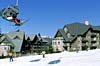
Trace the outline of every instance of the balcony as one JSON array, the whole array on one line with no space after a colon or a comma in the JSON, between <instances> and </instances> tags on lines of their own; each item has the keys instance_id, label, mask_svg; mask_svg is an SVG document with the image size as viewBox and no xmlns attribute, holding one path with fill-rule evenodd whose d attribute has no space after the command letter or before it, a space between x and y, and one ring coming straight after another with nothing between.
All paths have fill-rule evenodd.
<instances>
[{"instance_id":1,"label":"balcony","mask_svg":"<svg viewBox=\"0 0 100 66\"><path fill-rule=\"evenodd\" d=\"M92 33L91 36L92 37L96 37L96 33Z\"/></svg>"}]
</instances>

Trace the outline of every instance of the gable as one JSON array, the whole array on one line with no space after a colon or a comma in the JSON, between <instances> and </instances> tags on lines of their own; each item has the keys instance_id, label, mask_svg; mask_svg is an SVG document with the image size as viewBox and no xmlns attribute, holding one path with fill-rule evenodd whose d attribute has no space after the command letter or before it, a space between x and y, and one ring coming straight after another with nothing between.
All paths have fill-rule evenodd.
<instances>
[{"instance_id":1,"label":"gable","mask_svg":"<svg viewBox=\"0 0 100 66\"><path fill-rule=\"evenodd\" d=\"M3 36L3 38L1 42L1 44L7 45L11 45L9 46L14 47L14 45L11 41L10 38L9 40L7 36Z\"/></svg>"},{"instance_id":2,"label":"gable","mask_svg":"<svg viewBox=\"0 0 100 66\"><path fill-rule=\"evenodd\" d=\"M10 43L8 39L6 38L4 38L2 42L3 43Z\"/></svg>"},{"instance_id":3,"label":"gable","mask_svg":"<svg viewBox=\"0 0 100 66\"><path fill-rule=\"evenodd\" d=\"M59 37L63 37L65 40L67 38L66 34L63 29L59 29L56 34L54 38Z\"/></svg>"},{"instance_id":4,"label":"gable","mask_svg":"<svg viewBox=\"0 0 100 66\"><path fill-rule=\"evenodd\" d=\"M60 33L59 30L56 34L55 38L58 37L62 37L61 31Z\"/></svg>"},{"instance_id":5,"label":"gable","mask_svg":"<svg viewBox=\"0 0 100 66\"><path fill-rule=\"evenodd\" d=\"M36 36L33 41L35 45L36 43L37 45L37 43L39 40L40 39Z\"/></svg>"},{"instance_id":6,"label":"gable","mask_svg":"<svg viewBox=\"0 0 100 66\"><path fill-rule=\"evenodd\" d=\"M30 35L26 35L25 38L27 40L33 41L36 36L37 35L31 34Z\"/></svg>"},{"instance_id":7,"label":"gable","mask_svg":"<svg viewBox=\"0 0 100 66\"><path fill-rule=\"evenodd\" d=\"M69 42L75 39L75 37L69 37L67 35L63 29L59 29L56 34L54 38L59 38L64 40L68 42ZM69 35L70 36L70 32Z\"/></svg>"}]
</instances>

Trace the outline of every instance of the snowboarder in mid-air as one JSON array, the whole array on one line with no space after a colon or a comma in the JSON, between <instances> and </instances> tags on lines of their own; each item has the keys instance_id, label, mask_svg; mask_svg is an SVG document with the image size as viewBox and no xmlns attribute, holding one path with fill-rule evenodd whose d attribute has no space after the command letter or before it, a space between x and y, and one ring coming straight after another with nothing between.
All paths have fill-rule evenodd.
<instances>
[{"instance_id":1,"label":"snowboarder in mid-air","mask_svg":"<svg viewBox=\"0 0 100 66\"><path fill-rule=\"evenodd\" d=\"M15 26L20 26L24 23L19 19L17 17L18 13L19 15L18 4L18 0L17 1L15 6L10 6L1 10L0 12L0 16L4 19L10 21L10 22L14 22L15 24Z\"/></svg>"}]
</instances>

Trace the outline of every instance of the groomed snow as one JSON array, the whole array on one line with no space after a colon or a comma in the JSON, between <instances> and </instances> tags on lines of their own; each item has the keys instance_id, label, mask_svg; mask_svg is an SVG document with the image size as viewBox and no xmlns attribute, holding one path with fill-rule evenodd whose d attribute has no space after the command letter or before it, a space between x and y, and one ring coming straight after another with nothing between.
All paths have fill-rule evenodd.
<instances>
[{"instance_id":1,"label":"groomed snow","mask_svg":"<svg viewBox=\"0 0 100 66\"><path fill-rule=\"evenodd\" d=\"M96 49L96 50L83 51L79 51L79 53L73 52L69 52L65 51L61 53L48 54L44 55L47 57L43 58L42 59L42 55L25 56L23 57L14 58L14 61L13 62L9 62L9 58L4 59L0 59L0 66L100 66L100 49Z\"/></svg>"}]
</instances>

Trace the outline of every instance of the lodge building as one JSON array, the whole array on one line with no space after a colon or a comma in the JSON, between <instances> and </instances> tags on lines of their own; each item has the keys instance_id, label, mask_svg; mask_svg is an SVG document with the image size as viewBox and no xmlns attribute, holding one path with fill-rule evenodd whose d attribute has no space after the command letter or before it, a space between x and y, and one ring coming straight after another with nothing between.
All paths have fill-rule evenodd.
<instances>
[{"instance_id":1,"label":"lodge building","mask_svg":"<svg viewBox=\"0 0 100 66\"><path fill-rule=\"evenodd\" d=\"M27 54L35 53L40 54L43 50L48 51L48 49L46 49L50 46L47 46L51 43L51 39L47 37L43 38L42 38L40 34L39 35L37 34L28 34L28 35L24 33L26 32L18 31L14 31L16 32L11 32L4 34L3 33L0 37L0 56L7 56L9 51L11 51L18 55ZM49 41L47 40L50 39Z\"/></svg>"},{"instance_id":2,"label":"lodge building","mask_svg":"<svg viewBox=\"0 0 100 66\"><path fill-rule=\"evenodd\" d=\"M38 34L30 34L28 35L24 33L26 32L19 31L11 32L4 34L0 34L0 56L5 56L9 55L7 54L9 51L13 51L15 53L19 55L21 54L32 53L37 53L39 54L43 51L41 50L49 51L49 46L52 46L54 52L61 51L75 51L77 49L81 51L86 50L96 49L100 49L100 26L95 26L91 25L88 23L82 23L77 22L73 23L64 25L64 27L60 29L59 28L53 38L48 37L44 38L40 36L42 35Z\"/></svg>"},{"instance_id":3,"label":"lodge building","mask_svg":"<svg viewBox=\"0 0 100 66\"><path fill-rule=\"evenodd\" d=\"M100 48L100 26L93 26L88 24L90 23L84 23L86 24L76 22L75 23L71 23L71 24L64 25L64 27L60 29L58 29L52 41L52 46L55 52L56 51L65 51L63 50L71 51L75 51L77 49L82 50L86 50Z\"/></svg>"}]
</instances>

